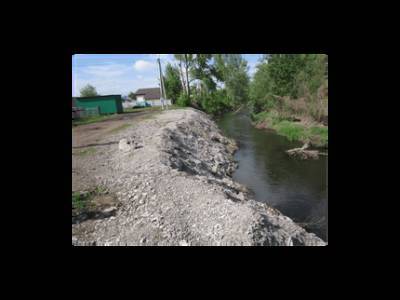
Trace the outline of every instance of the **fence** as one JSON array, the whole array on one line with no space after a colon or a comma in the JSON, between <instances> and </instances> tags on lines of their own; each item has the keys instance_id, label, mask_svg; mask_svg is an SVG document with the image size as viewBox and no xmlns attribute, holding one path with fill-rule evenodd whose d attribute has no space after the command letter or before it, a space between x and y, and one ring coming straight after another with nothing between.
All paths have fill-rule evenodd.
<instances>
[{"instance_id":1,"label":"fence","mask_svg":"<svg viewBox=\"0 0 400 300\"><path fill-rule=\"evenodd\" d=\"M100 114L100 110L99 107L87 108L73 107L72 110L72 119L76 119L94 116L96 116Z\"/></svg>"}]
</instances>

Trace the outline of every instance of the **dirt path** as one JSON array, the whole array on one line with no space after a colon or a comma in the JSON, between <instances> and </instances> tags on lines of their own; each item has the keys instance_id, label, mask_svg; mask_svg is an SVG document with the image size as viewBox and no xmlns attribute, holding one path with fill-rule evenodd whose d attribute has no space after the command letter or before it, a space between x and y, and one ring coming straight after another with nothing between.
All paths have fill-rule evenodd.
<instances>
[{"instance_id":1,"label":"dirt path","mask_svg":"<svg viewBox=\"0 0 400 300\"><path fill-rule=\"evenodd\" d=\"M125 125L133 125L137 122L139 122L149 116L159 113L158 111L145 111L143 112L136 112L126 113L114 116L109 119L101 121L96 123L84 125L77 126L72 129L72 145L73 149L77 149L86 147L95 146L103 139L103 137L114 132Z\"/></svg>"}]
</instances>

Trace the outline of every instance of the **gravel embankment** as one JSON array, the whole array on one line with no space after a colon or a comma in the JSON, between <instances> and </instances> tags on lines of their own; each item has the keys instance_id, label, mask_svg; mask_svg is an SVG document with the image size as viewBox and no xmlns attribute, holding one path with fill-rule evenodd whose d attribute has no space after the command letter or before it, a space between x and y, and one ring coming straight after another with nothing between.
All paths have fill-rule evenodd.
<instances>
[{"instance_id":1,"label":"gravel embankment","mask_svg":"<svg viewBox=\"0 0 400 300\"><path fill-rule=\"evenodd\" d=\"M78 245L249 245L326 245L323 241L312 233L308 233L289 218L264 204L250 199L245 187L232 181L230 175L237 166L232 155L236 148L235 142L223 136L215 123L205 114L193 109L163 111L149 119L143 120L124 130L104 138L94 152L89 155L73 155L73 191L80 190L84 187L100 186L106 190L106 194L115 196L115 203L105 209L107 213L99 217L76 222L72 226L73 244Z\"/></svg>"}]
</instances>

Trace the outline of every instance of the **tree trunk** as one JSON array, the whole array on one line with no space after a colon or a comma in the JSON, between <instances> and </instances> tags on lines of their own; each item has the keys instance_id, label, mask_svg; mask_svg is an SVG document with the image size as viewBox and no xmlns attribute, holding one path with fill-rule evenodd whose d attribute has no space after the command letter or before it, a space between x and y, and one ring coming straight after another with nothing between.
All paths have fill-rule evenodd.
<instances>
[{"instance_id":1,"label":"tree trunk","mask_svg":"<svg viewBox=\"0 0 400 300\"><path fill-rule=\"evenodd\" d=\"M316 150L305 150L309 148L309 144L307 143L306 143L300 148L296 148L289 150L286 151L288 155L289 154L291 156L297 157L301 159L310 159L310 158L314 159L318 159L319 152Z\"/></svg>"},{"instance_id":2,"label":"tree trunk","mask_svg":"<svg viewBox=\"0 0 400 300\"><path fill-rule=\"evenodd\" d=\"M185 59L185 63L186 77L187 91L188 97L190 100L190 88L189 79L188 70L189 66L188 65L188 61L187 54L184 55Z\"/></svg>"},{"instance_id":3,"label":"tree trunk","mask_svg":"<svg viewBox=\"0 0 400 300\"><path fill-rule=\"evenodd\" d=\"M179 68L181 80L182 87L184 92L187 93L187 91L185 83L185 78L183 73L182 62L179 62Z\"/></svg>"}]
</instances>

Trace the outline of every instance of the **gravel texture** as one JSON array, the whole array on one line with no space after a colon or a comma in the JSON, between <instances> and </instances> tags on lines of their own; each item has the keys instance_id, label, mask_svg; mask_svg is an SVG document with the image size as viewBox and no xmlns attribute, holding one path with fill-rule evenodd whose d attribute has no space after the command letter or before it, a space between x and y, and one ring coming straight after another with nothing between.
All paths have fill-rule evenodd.
<instances>
[{"instance_id":1,"label":"gravel texture","mask_svg":"<svg viewBox=\"0 0 400 300\"><path fill-rule=\"evenodd\" d=\"M105 194L113 196L115 200L98 217L88 218L72 223L72 244L79 245L207 246L222 245L230 246L235 245L323 245L327 244L315 235L307 232L278 211L264 204L251 199L246 187L232 181L230 176L237 166L232 155L237 148L235 142L223 136L217 126L205 113L192 109L178 109L154 114L149 118L137 122L122 131L105 136L89 155L73 155L73 192L100 186Z\"/></svg>"}]
</instances>

